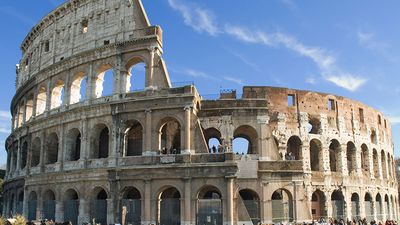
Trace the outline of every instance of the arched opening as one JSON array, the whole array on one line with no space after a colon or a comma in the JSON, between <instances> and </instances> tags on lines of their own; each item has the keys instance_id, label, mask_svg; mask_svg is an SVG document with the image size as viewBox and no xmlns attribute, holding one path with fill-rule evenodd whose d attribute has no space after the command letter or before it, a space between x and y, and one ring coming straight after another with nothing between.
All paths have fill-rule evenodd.
<instances>
[{"instance_id":1,"label":"arched opening","mask_svg":"<svg viewBox=\"0 0 400 225\"><path fill-rule=\"evenodd\" d=\"M26 114L26 121L28 121L32 118L33 114L33 97L34 99L33 95L31 95L27 98L26 105L26 110L25 108Z\"/></svg>"},{"instance_id":2,"label":"arched opening","mask_svg":"<svg viewBox=\"0 0 400 225\"><path fill-rule=\"evenodd\" d=\"M20 169L24 169L25 168L27 164L28 150L28 144L25 140L22 145L21 154Z\"/></svg>"},{"instance_id":3,"label":"arched opening","mask_svg":"<svg viewBox=\"0 0 400 225\"><path fill-rule=\"evenodd\" d=\"M12 194L10 199L9 200L9 207L8 205L9 216L11 217L14 215L12 215L14 212L15 207L14 209L15 196L16 195Z\"/></svg>"},{"instance_id":4,"label":"arched opening","mask_svg":"<svg viewBox=\"0 0 400 225\"><path fill-rule=\"evenodd\" d=\"M393 169L391 157L389 153L387 153L386 161L388 170L388 178L392 178L392 167Z\"/></svg>"},{"instance_id":5,"label":"arched opening","mask_svg":"<svg viewBox=\"0 0 400 225\"><path fill-rule=\"evenodd\" d=\"M387 165L386 156L384 150L382 150L381 153L381 162L382 174L382 178L388 179L386 178L388 178L387 173Z\"/></svg>"},{"instance_id":6,"label":"arched opening","mask_svg":"<svg viewBox=\"0 0 400 225\"><path fill-rule=\"evenodd\" d=\"M40 156L41 142L40 138L36 137L33 141L31 147L31 167L35 167L39 165L40 161Z\"/></svg>"},{"instance_id":7,"label":"arched opening","mask_svg":"<svg viewBox=\"0 0 400 225\"><path fill-rule=\"evenodd\" d=\"M294 218L293 217L293 199L291 193L286 190L282 189L279 189L272 194L272 222L276 223L281 222L292 222Z\"/></svg>"},{"instance_id":8,"label":"arched opening","mask_svg":"<svg viewBox=\"0 0 400 225\"><path fill-rule=\"evenodd\" d=\"M322 145L320 141L316 139L312 139L310 142L310 162L311 170L314 171L321 171L323 170L322 163L320 163L320 159L322 159Z\"/></svg>"},{"instance_id":9,"label":"arched opening","mask_svg":"<svg viewBox=\"0 0 400 225\"><path fill-rule=\"evenodd\" d=\"M158 224L163 225L180 225L181 223L181 211L180 200L181 196L179 192L176 188L170 187L162 192L159 197L158 202L158 211L157 209L158 215Z\"/></svg>"},{"instance_id":10,"label":"arched opening","mask_svg":"<svg viewBox=\"0 0 400 225\"><path fill-rule=\"evenodd\" d=\"M30 221L36 220L37 218L37 196L36 192L31 192L28 199L28 215L27 219Z\"/></svg>"},{"instance_id":11,"label":"arched opening","mask_svg":"<svg viewBox=\"0 0 400 225\"><path fill-rule=\"evenodd\" d=\"M258 136L257 132L253 127L246 125L242 125L235 130L234 133L232 144L232 148L234 153L241 154L258 154L258 149L257 144Z\"/></svg>"},{"instance_id":12,"label":"arched opening","mask_svg":"<svg viewBox=\"0 0 400 225\"><path fill-rule=\"evenodd\" d=\"M340 164L340 153L341 149L340 144L336 139L332 140L330 145L329 146L329 156L330 168L331 172L337 172Z\"/></svg>"},{"instance_id":13,"label":"arched opening","mask_svg":"<svg viewBox=\"0 0 400 225\"><path fill-rule=\"evenodd\" d=\"M200 225L212 224L213 225L222 225L223 221L222 214L222 200L221 195L218 189L214 187L209 186L202 188L198 195L197 220L197 224Z\"/></svg>"},{"instance_id":14,"label":"arched opening","mask_svg":"<svg viewBox=\"0 0 400 225\"><path fill-rule=\"evenodd\" d=\"M55 221L55 195L53 191L49 190L45 192L43 196L43 210L42 215L43 213L43 218L41 219L45 219Z\"/></svg>"},{"instance_id":15,"label":"arched opening","mask_svg":"<svg viewBox=\"0 0 400 225\"><path fill-rule=\"evenodd\" d=\"M135 188L133 187L128 187L130 188L126 188L122 196L122 204L120 212L124 211L123 210L123 207L126 207L127 213L125 219L125 221L122 221L122 213L121 216L121 221L125 224L140 225L141 223L141 195L139 191Z\"/></svg>"},{"instance_id":16,"label":"arched opening","mask_svg":"<svg viewBox=\"0 0 400 225\"><path fill-rule=\"evenodd\" d=\"M46 109L47 94L45 93L47 92L46 88L42 86L42 87L39 88L38 91L36 102L36 115L40 115L43 114Z\"/></svg>"},{"instance_id":17,"label":"arched opening","mask_svg":"<svg viewBox=\"0 0 400 225\"><path fill-rule=\"evenodd\" d=\"M370 167L369 160L369 153L368 148L366 144L362 144L361 147L361 166L363 170L364 171L366 172L370 170L369 167Z\"/></svg>"},{"instance_id":18,"label":"arched opening","mask_svg":"<svg viewBox=\"0 0 400 225\"><path fill-rule=\"evenodd\" d=\"M364 202L365 210L366 220L369 222L373 220L374 218L373 200L369 193L366 193L364 198Z\"/></svg>"},{"instance_id":19,"label":"arched opening","mask_svg":"<svg viewBox=\"0 0 400 225\"><path fill-rule=\"evenodd\" d=\"M130 123L130 127L126 130L125 135L125 151L124 156L141 156L143 151L143 128L141 124L137 121L134 121Z\"/></svg>"},{"instance_id":20,"label":"arched opening","mask_svg":"<svg viewBox=\"0 0 400 225\"><path fill-rule=\"evenodd\" d=\"M130 91L130 92L141 91L145 89L146 75L146 64L142 62L139 63L137 63L129 69L129 88L126 89Z\"/></svg>"},{"instance_id":21,"label":"arched opening","mask_svg":"<svg viewBox=\"0 0 400 225\"><path fill-rule=\"evenodd\" d=\"M104 97L105 96L109 96L113 95L113 77L114 77L112 68L110 65L106 64L107 65L104 65L99 68L97 78L95 84L95 92L96 98Z\"/></svg>"},{"instance_id":22,"label":"arched opening","mask_svg":"<svg viewBox=\"0 0 400 225\"><path fill-rule=\"evenodd\" d=\"M50 109L54 109L61 106L63 104L64 100L64 83L62 80L58 80L55 84L51 92L51 100Z\"/></svg>"},{"instance_id":23,"label":"arched opening","mask_svg":"<svg viewBox=\"0 0 400 225\"><path fill-rule=\"evenodd\" d=\"M94 132L92 136L92 150L90 158L95 159L108 158L109 152L109 145L110 139L109 130L107 126L103 124L99 124L94 127Z\"/></svg>"},{"instance_id":24,"label":"arched opening","mask_svg":"<svg viewBox=\"0 0 400 225\"><path fill-rule=\"evenodd\" d=\"M348 142L347 145L346 153L347 163L348 170L349 174L356 172L357 165L356 164L356 148L353 142Z\"/></svg>"},{"instance_id":25,"label":"arched opening","mask_svg":"<svg viewBox=\"0 0 400 225\"><path fill-rule=\"evenodd\" d=\"M68 161L76 161L80 159L81 145L81 134L79 130L75 128L70 130L69 129L66 139L66 156L65 160Z\"/></svg>"},{"instance_id":26,"label":"arched opening","mask_svg":"<svg viewBox=\"0 0 400 225\"><path fill-rule=\"evenodd\" d=\"M302 143L299 137L297 136L293 136L291 137L290 137L287 143L287 154L285 157L286 160L301 160L302 158L301 151L302 153Z\"/></svg>"},{"instance_id":27,"label":"arched opening","mask_svg":"<svg viewBox=\"0 0 400 225\"><path fill-rule=\"evenodd\" d=\"M326 213L326 205L325 207L326 198L323 192L319 190L317 190L312 194L311 207L311 211L313 220L318 220L322 218L325 218L327 214Z\"/></svg>"},{"instance_id":28,"label":"arched opening","mask_svg":"<svg viewBox=\"0 0 400 225\"><path fill-rule=\"evenodd\" d=\"M374 174L375 178L378 178L379 176L379 165L378 154L376 149L373 149L373 162Z\"/></svg>"},{"instance_id":29,"label":"arched opening","mask_svg":"<svg viewBox=\"0 0 400 225\"><path fill-rule=\"evenodd\" d=\"M372 143L375 144L377 144L377 138L376 131L373 129L372 128L370 138Z\"/></svg>"},{"instance_id":30,"label":"arched opening","mask_svg":"<svg viewBox=\"0 0 400 225\"><path fill-rule=\"evenodd\" d=\"M24 191L20 191L18 195L17 204L16 210L16 214L22 215L23 211L24 194Z\"/></svg>"},{"instance_id":31,"label":"arched opening","mask_svg":"<svg viewBox=\"0 0 400 225\"><path fill-rule=\"evenodd\" d=\"M95 188L94 190L95 196L94 194L94 198L92 201L91 214L90 212L91 217L89 218L95 218L95 220L96 224L107 225L107 203L108 195L106 191L104 189L100 188Z\"/></svg>"},{"instance_id":32,"label":"arched opening","mask_svg":"<svg viewBox=\"0 0 400 225\"><path fill-rule=\"evenodd\" d=\"M350 218L355 219L357 220L361 218L360 213L360 206L359 195L357 193L353 193L351 197L351 209L352 217Z\"/></svg>"},{"instance_id":33,"label":"arched opening","mask_svg":"<svg viewBox=\"0 0 400 225\"><path fill-rule=\"evenodd\" d=\"M308 128L308 129L309 134L320 134L321 130L321 123L319 118L315 117L309 117Z\"/></svg>"},{"instance_id":34,"label":"arched opening","mask_svg":"<svg viewBox=\"0 0 400 225\"><path fill-rule=\"evenodd\" d=\"M164 122L160 129L160 134L159 138L160 142L160 149L162 154L180 154L181 150L181 127L179 123L176 119L170 118L164 120L167 122Z\"/></svg>"},{"instance_id":35,"label":"arched opening","mask_svg":"<svg viewBox=\"0 0 400 225\"><path fill-rule=\"evenodd\" d=\"M339 190L335 190L332 194L331 196L332 210L332 217L338 219L344 219L345 217L345 205L343 193Z\"/></svg>"},{"instance_id":36,"label":"arched opening","mask_svg":"<svg viewBox=\"0 0 400 225\"><path fill-rule=\"evenodd\" d=\"M257 193L252 190L246 189L239 191L239 196L237 204L238 224L248 224L252 223L254 225L261 223L261 216L260 209L261 211L260 204L260 200L257 194Z\"/></svg>"},{"instance_id":37,"label":"arched opening","mask_svg":"<svg viewBox=\"0 0 400 225\"><path fill-rule=\"evenodd\" d=\"M20 105L18 111L18 126L16 127L21 127L23 125L24 121L24 117L25 107L23 103L20 103Z\"/></svg>"},{"instance_id":38,"label":"arched opening","mask_svg":"<svg viewBox=\"0 0 400 225\"><path fill-rule=\"evenodd\" d=\"M76 191L72 189L68 189L65 194L64 207L64 221L71 221L73 225L77 225L78 224L79 208L79 199L78 195Z\"/></svg>"},{"instance_id":39,"label":"arched opening","mask_svg":"<svg viewBox=\"0 0 400 225\"><path fill-rule=\"evenodd\" d=\"M59 141L58 137L56 133L51 133L48 138L47 145L46 157L45 164L53 164L57 162L58 161L58 157Z\"/></svg>"},{"instance_id":40,"label":"arched opening","mask_svg":"<svg viewBox=\"0 0 400 225\"><path fill-rule=\"evenodd\" d=\"M381 195L378 193L376 196L375 200L376 216L378 220L382 221L383 219L383 207Z\"/></svg>"},{"instance_id":41,"label":"arched opening","mask_svg":"<svg viewBox=\"0 0 400 225\"><path fill-rule=\"evenodd\" d=\"M386 214L385 212L386 219L389 219L390 215L390 206L389 199L388 195L385 195L384 202L385 200L385 208Z\"/></svg>"},{"instance_id":42,"label":"arched opening","mask_svg":"<svg viewBox=\"0 0 400 225\"><path fill-rule=\"evenodd\" d=\"M203 131L206 142L208 146L207 146L210 153L220 153L224 152L222 145L221 135L220 131L215 128L210 128L203 130Z\"/></svg>"},{"instance_id":43,"label":"arched opening","mask_svg":"<svg viewBox=\"0 0 400 225\"><path fill-rule=\"evenodd\" d=\"M70 104L74 104L85 100L86 96L87 76L85 76L85 73L81 72L74 76L72 83L71 82L70 97Z\"/></svg>"}]
</instances>

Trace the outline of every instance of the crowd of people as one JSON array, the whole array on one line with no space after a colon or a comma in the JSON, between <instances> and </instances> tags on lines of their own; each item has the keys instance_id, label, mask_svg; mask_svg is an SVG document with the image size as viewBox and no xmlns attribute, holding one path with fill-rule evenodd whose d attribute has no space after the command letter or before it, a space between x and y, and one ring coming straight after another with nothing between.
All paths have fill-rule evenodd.
<instances>
[{"instance_id":1,"label":"crowd of people","mask_svg":"<svg viewBox=\"0 0 400 225\"><path fill-rule=\"evenodd\" d=\"M373 220L369 222L368 222L366 218L360 219L355 219L351 220L347 219L348 220L340 219L339 220L337 219L329 218L328 220L322 219L315 221L312 222L312 225L320 225L318 224L325 225L397 225L397 221L393 220L386 220L385 224L381 221L377 221Z\"/></svg>"}]
</instances>

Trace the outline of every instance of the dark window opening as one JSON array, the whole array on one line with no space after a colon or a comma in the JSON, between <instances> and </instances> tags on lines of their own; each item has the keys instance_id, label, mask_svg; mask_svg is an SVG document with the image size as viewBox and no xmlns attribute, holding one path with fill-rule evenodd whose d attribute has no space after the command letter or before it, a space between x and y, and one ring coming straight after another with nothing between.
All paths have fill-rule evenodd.
<instances>
[{"instance_id":1,"label":"dark window opening","mask_svg":"<svg viewBox=\"0 0 400 225\"><path fill-rule=\"evenodd\" d=\"M82 31L81 29L82 33L87 33L88 31L88 22L89 21L85 20L81 23L82 27Z\"/></svg>"},{"instance_id":2,"label":"dark window opening","mask_svg":"<svg viewBox=\"0 0 400 225\"><path fill-rule=\"evenodd\" d=\"M361 108L359 108L359 118L361 123L364 123L364 110Z\"/></svg>"},{"instance_id":3,"label":"dark window opening","mask_svg":"<svg viewBox=\"0 0 400 225\"><path fill-rule=\"evenodd\" d=\"M328 102L328 110L332 110L331 111L335 110L335 100L331 99L329 99Z\"/></svg>"},{"instance_id":4,"label":"dark window opening","mask_svg":"<svg viewBox=\"0 0 400 225\"><path fill-rule=\"evenodd\" d=\"M50 50L50 43L51 42L47 41L45 43L45 52L49 52Z\"/></svg>"},{"instance_id":5,"label":"dark window opening","mask_svg":"<svg viewBox=\"0 0 400 225\"><path fill-rule=\"evenodd\" d=\"M104 45L109 45L110 43L110 41L108 40L104 40Z\"/></svg>"}]
</instances>

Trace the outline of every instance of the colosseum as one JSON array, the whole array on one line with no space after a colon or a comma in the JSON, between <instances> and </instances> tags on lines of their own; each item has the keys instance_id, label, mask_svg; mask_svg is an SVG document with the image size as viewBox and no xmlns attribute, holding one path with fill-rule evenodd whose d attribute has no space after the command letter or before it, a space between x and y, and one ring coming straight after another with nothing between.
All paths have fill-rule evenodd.
<instances>
[{"instance_id":1,"label":"colosseum","mask_svg":"<svg viewBox=\"0 0 400 225\"><path fill-rule=\"evenodd\" d=\"M11 104L13 120L12 132L6 141L7 171L4 187L4 215L22 214L30 220L72 221L73 225L82 223L149 225L252 225L282 222L308 222L322 218L365 218L369 221L374 220L398 219L398 197L390 122L382 113L362 103L335 95L276 87L244 86L240 95L234 90L222 91L218 97L213 99L202 97L193 84L172 85L163 57L162 28L151 25L140 0L69 0L46 15L28 34L21 45L22 59L17 67L16 92ZM135 79L132 68L141 63L145 64L144 89L132 91L131 84ZM110 71L112 79L112 94L103 94L104 76ZM241 151L234 144L238 139L243 143Z\"/></svg>"}]
</instances>

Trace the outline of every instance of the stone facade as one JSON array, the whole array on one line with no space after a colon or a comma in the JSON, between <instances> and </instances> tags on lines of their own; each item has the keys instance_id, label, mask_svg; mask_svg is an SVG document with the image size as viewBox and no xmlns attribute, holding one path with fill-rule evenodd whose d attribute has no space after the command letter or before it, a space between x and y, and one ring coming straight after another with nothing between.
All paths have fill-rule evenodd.
<instances>
[{"instance_id":1,"label":"stone facade","mask_svg":"<svg viewBox=\"0 0 400 225\"><path fill-rule=\"evenodd\" d=\"M140 0L70 0L54 10L35 26L21 45L23 56L17 70L17 90L12 102L13 130L6 143L7 154L7 170L4 188L4 215L22 213L31 220L37 219L70 220L75 224L94 221L104 224L121 223L123 211L127 210L125 221L131 224L159 224L163 225L188 224L251 224L290 221L300 222L329 217L341 218L394 219L398 217L398 194L390 123L383 114L361 103L338 96L314 92L272 87L244 87L242 96L238 98L235 91L222 92L218 99L208 100L199 94L194 85L172 86L166 65L162 58L162 32L160 27L150 25ZM145 90L130 92L131 68L139 63L145 63ZM103 82L106 71L112 71L113 89L111 96L103 96ZM240 138L248 142L246 154L238 154L234 141ZM216 140L219 148L214 148L209 140Z\"/></svg>"}]
</instances>

